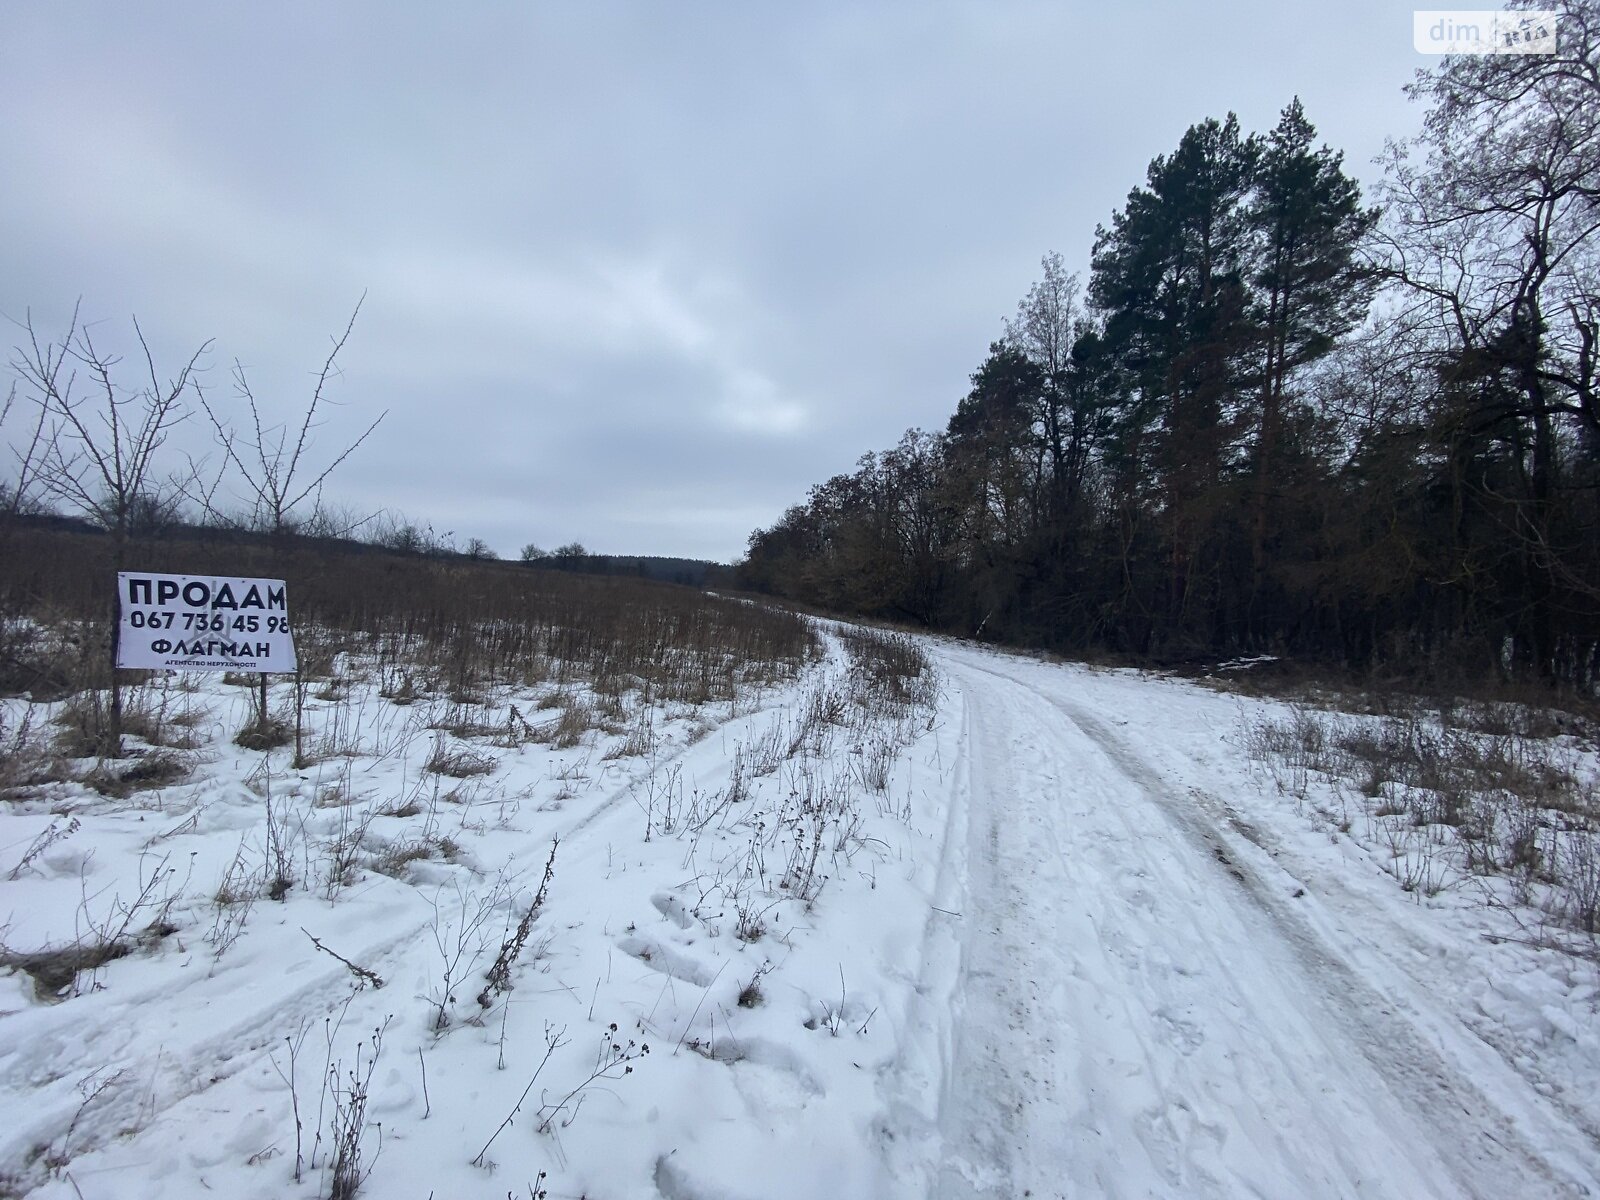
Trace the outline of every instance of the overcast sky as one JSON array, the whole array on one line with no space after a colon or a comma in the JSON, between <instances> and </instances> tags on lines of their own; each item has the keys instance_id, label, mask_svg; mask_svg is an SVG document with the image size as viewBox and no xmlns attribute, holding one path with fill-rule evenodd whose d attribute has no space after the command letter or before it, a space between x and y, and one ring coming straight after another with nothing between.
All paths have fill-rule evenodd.
<instances>
[{"instance_id":1,"label":"overcast sky","mask_svg":"<svg viewBox=\"0 0 1600 1200\"><path fill-rule=\"evenodd\" d=\"M1385 137L1413 131L1419 116L1400 91L1415 68L1410 7L1383 0L1338 3L856 3L679 1L146 3L7 0L0 12L0 163L0 315L58 336L77 301L107 341L123 338L136 314L161 362L173 365L210 339L205 389L221 408L233 407L229 368L242 360L261 402L283 418L303 410L323 356L365 292L321 444L333 450L387 409L384 424L329 484L338 501L400 512L513 556L524 543L583 542L591 551L737 558L750 531L912 425L940 429L1050 249L1083 271L1096 229L1191 122L1236 110L1246 129L1269 129L1292 95L1365 183Z\"/></svg>"}]
</instances>

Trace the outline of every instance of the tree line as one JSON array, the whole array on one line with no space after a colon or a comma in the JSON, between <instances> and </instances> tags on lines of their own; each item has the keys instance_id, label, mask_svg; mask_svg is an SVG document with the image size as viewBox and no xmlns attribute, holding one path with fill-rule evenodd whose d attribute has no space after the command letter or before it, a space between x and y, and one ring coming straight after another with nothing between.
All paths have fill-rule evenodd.
<instances>
[{"instance_id":1,"label":"tree line","mask_svg":"<svg viewBox=\"0 0 1600 1200\"><path fill-rule=\"evenodd\" d=\"M941 432L909 431L897 445L814 487L772 527L753 532L739 575L744 585L826 607L1065 651L1110 650L1158 660L1278 652L1366 670L1385 663L1442 675L1488 673L1592 691L1600 681L1600 406L1595 397L1600 298L1600 1L1574 0L1560 9L1557 55L1448 57L1407 89L1427 110L1422 133L1388 149L1373 206L1294 100L1269 132L1247 135L1233 115L1194 124L1096 232L1086 286L1051 253Z\"/></svg>"}]
</instances>

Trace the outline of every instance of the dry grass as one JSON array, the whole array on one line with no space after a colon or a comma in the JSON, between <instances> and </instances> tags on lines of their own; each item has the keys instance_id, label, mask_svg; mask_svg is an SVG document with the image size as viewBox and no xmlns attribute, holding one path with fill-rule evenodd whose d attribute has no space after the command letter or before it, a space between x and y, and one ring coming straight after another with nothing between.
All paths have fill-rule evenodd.
<instances>
[{"instance_id":1,"label":"dry grass","mask_svg":"<svg viewBox=\"0 0 1600 1200\"><path fill-rule=\"evenodd\" d=\"M385 683L380 689L379 695L398 706L409 706L417 702L424 694L411 671L395 670L385 677Z\"/></svg>"},{"instance_id":2,"label":"dry grass","mask_svg":"<svg viewBox=\"0 0 1600 1200\"><path fill-rule=\"evenodd\" d=\"M793 679L821 650L811 624L792 611L639 580L528 570L513 564L356 553L309 541L273 548L232 540L174 540L132 544L134 558L159 558L167 571L285 578L294 608L304 680L306 692L338 705L344 696L340 673L355 668L376 675L381 696L402 707L436 694L456 698L456 715L446 726L454 734L516 748L537 737L560 749L581 745L595 729L628 732L635 692L641 705L731 703L743 688L778 685ZM5 577L0 579L0 678L54 679L69 696L54 753L64 759L102 758L120 749L109 731L106 606L110 539L83 533L27 527L14 531ZM199 748L201 732L167 707L178 687L166 684L147 700L127 688L123 732L167 749ZM560 712L552 723L515 711L502 722L479 702L532 684L545 691L539 707ZM238 744L264 753L289 743L287 713L271 720L239 731ZM442 749L429 768L461 778L486 770L480 755ZM0 767L0 788L52 774L34 765ZM318 741L306 747L306 763L344 751ZM260 681L251 673L225 673L224 682L253 690ZM124 686L145 676L119 671Z\"/></svg>"},{"instance_id":3,"label":"dry grass","mask_svg":"<svg viewBox=\"0 0 1600 1200\"><path fill-rule=\"evenodd\" d=\"M234 735L233 743L249 751L265 752L288 745L295 739L293 729L284 721L270 719L265 722L251 720Z\"/></svg>"},{"instance_id":4,"label":"dry grass","mask_svg":"<svg viewBox=\"0 0 1600 1200\"><path fill-rule=\"evenodd\" d=\"M24 798L32 794L35 789L71 778L70 768L63 758L49 746L49 741L35 727L33 709L27 708L14 718L9 718L4 710L0 710L0 801Z\"/></svg>"},{"instance_id":5,"label":"dry grass","mask_svg":"<svg viewBox=\"0 0 1600 1200\"><path fill-rule=\"evenodd\" d=\"M460 847L453 839L430 833L419 837L403 837L387 843L371 853L367 865L374 871L395 878L402 878L414 862L433 860L454 861L460 853Z\"/></svg>"},{"instance_id":6,"label":"dry grass","mask_svg":"<svg viewBox=\"0 0 1600 1200\"><path fill-rule=\"evenodd\" d=\"M1282 701L1328 712L1391 718L1432 720L1451 728L1490 735L1542 739L1570 736L1591 746L1600 746L1600 702L1594 697L1556 693L1526 685L1495 684L1478 678L1464 680L1459 691L1421 685L1414 678L1381 676L1355 677L1316 664L1269 658L1236 669L1183 672L1198 684L1227 693Z\"/></svg>"},{"instance_id":7,"label":"dry grass","mask_svg":"<svg viewBox=\"0 0 1600 1200\"><path fill-rule=\"evenodd\" d=\"M131 953L131 947L123 943L111 942L91 942L22 953L0 950L0 966L22 971L32 978L37 998L47 1003L59 1000L73 990L81 973L94 970Z\"/></svg>"},{"instance_id":8,"label":"dry grass","mask_svg":"<svg viewBox=\"0 0 1600 1200\"><path fill-rule=\"evenodd\" d=\"M645 757L653 753L657 743L653 710L642 706L623 732L623 741L604 755L604 759L610 761L628 757Z\"/></svg>"},{"instance_id":9,"label":"dry grass","mask_svg":"<svg viewBox=\"0 0 1600 1200\"><path fill-rule=\"evenodd\" d=\"M599 717L594 707L586 700L579 697L572 697L563 708L560 717L540 731L539 740L546 741L555 749L568 749L580 745L588 732L600 726Z\"/></svg>"},{"instance_id":10,"label":"dry grass","mask_svg":"<svg viewBox=\"0 0 1600 1200\"><path fill-rule=\"evenodd\" d=\"M171 751L156 751L127 760L106 760L82 777L83 782L104 796L123 799L139 791L160 789L183 781L193 772L193 761L188 757Z\"/></svg>"},{"instance_id":11,"label":"dry grass","mask_svg":"<svg viewBox=\"0 0 1600 1200\"><path fill-rule=\"evenodd\" d=\"M427 771L459 779L464 779L493 773L497 764L494 756L475 751L468 747L449 747L441 737L424 767Z\"/></svg>"},{"instance_id":12,"label":"dry grass","mask_svg":"<svg viewBox=\"0 0 1600 1200\"><path fill-rule=\"evenodd\" d=\"M850 658L854 690L866 703L883 705L898 715L928 705L937 698L938 680L924 651L911 637L901 634L860 627L843 630L839 636Z\"/></svg>"},{"instance_id":13,"label":"dry grass","mask_svg":"<svg viewBox=\"0 0 1600 1200\"><path fill-rule=\"evenodd\" d=\"M113 751L110 736L110 702L108 693L95 689L86 689L70 697L53 719L59 730L53 745L55 753L70 759L98 758Z\"/></svg>"},{"instance_id":14,"label":"dry grass","mask_svg":"<svg viewBox=\"0 0 1600 1200\"><path fill-rule=\"evenodd\" d=\"M1413 710L1393 716L1338 715L1296 704L1284 719L1262 718L1245 730L1244 744L1251 757L1268 764L1282 790L1304 801L1316 786L1326 786L1356 813L1339 824L1348 833L1358 818L1366 820L1365 838L1389 851L1388 868L1406 890L1431 894L1470 877L1510 879L1516 898L1591 936L1600 931L1600 788L1565 724L1478 705L1446 706L1431 717ZM1525 730L1563 731L1556 737L1536 737Z\"/></svg>"}]
</instances>

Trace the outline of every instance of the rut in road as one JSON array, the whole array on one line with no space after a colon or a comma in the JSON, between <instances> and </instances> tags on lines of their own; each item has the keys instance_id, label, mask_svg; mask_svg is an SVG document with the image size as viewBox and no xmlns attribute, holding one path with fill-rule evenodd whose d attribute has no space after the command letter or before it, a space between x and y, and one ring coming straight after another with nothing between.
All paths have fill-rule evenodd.
<instances>
[{"instance_id":1,"label":"rut in road","mask_svg":"<svg viewBox=\"0 0 1600 1200\"><path fill-rule=\"evenodd\" d=\"M1345 963L1250 869L1230 860L1199 814L1167 794L1162 780L1093 713L993 673L978 656L948 655L944 667L961 686L967 706L971 804L962 954L953 1054L938 1117L944 1148L935 1193L939 1198L1037 1196L1580 1196L1588 1189L1533 1153L1509 1120L1426 1043L1393 1004Z\"/></svg>"}]
</instances>

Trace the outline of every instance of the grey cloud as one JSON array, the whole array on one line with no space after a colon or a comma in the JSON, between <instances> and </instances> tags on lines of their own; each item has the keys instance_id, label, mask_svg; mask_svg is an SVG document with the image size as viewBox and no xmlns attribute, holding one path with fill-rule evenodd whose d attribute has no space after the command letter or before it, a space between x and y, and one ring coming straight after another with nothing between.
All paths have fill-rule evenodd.
<instances>
[{"instance_id":1,"label":"grey cloud","mask_svg":"<svg viewBox=\"0 0 1600 1200\"><path fill-rule=\"evenodd\" d=\"M342 363L329 447L387 408L382 429L335 477L330 491L363 506L395 508L511 552L524 541L580 538L598 550L730 557L812 484L915 426L940 427L1049 248L1083 267L1094 230L1190 122L1232 108L1252 127L1268 125L1293 93L1357 169L1412 118L1398 92L1414 66L1407 9L1372 0L1312 20L1292 6L981 4L506 3L460 6L367 3L250 6L12 5L0 19L0 66L7 80L0 144L14 184L0 198L0 313L61 323L79 295L92 314L122 320L132 311L170 354L216 338L208 387L225 399L231 359L246 361L259 395L290 416L359 295L368 297Z\"/></svg>"}]
</instances>

